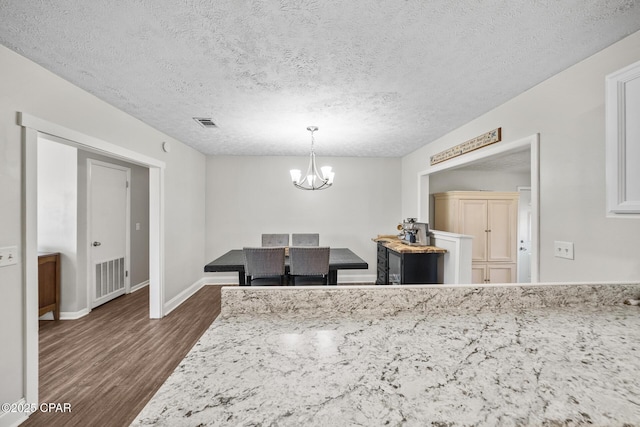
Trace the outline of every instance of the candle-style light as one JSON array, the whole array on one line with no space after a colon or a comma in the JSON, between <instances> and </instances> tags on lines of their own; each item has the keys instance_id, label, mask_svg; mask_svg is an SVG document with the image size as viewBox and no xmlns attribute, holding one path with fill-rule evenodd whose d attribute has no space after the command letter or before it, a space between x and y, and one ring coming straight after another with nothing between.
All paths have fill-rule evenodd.
<instances>
[{"instance_id":1,"label":"candle-style light","mask_svg":"<svg viewBox=\"0 0 640 427\"><path fill-rule=\"evenodd\" d=\"M314 132L318 130L318 126L310 126L306 129L311 132L311 143L310 162L306 173L304 179L301 180L302 175L301 170L297 169L290 170L291 179L295 187L305 190L320 190L328 188L332 186L335 174L332 170L331 166L323 166L320 170L322 174L317 169L314 148Z\"/></svg>"}]
</instances>

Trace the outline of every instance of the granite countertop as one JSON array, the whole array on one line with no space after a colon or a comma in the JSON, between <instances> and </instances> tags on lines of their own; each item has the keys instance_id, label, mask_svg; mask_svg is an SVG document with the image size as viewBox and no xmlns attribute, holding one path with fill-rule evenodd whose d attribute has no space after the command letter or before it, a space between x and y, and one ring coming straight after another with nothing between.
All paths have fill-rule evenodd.
<instances>
[{"instance_id":1,"label":"granite countertop","mask_svg":"<svg viewBox=\"0 0 640 427\"><path fill-rule=\"evenodd\" d=\"M132 424L162 426L230 425L333 426L365 425L370 426L569 426L588 425L607 426L640 425L640 307L618 305L594 307L552 307L505 311L404 313L387 316L337 313L333 315L286 314L246 315L216 320Z\"/></svg>"},{"instance_id":2,"label":"granite countertop","mask_svg":"<svg viewBox=\"0 0 640 427\"><path fill-rule=\"evenodd\" d=\"M397 236L393 235L378 235L378 237L371 239L375 242L383 242L383 246L395 252L402 253L446 253L448 250L434 246L414 246L403 243Z\"/></svg>"}]
</instances>

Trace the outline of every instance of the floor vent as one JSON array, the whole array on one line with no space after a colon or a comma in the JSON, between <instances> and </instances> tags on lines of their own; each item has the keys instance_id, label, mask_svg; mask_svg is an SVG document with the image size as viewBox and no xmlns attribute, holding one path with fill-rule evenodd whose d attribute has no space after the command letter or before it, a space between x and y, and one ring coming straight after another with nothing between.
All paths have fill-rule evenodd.
<instances>
[{"instance_id":1,"label":"floor vent","mask_svg":"<svg viewBox=\"0 0 640 427\"><path fill-rule=\"evenodd\" d=\"M96 269L96 299L98 299L121 290L125 288L125 267L124 258L120 258L100 263L95 265Z\"/></svg>"}]
</instances>

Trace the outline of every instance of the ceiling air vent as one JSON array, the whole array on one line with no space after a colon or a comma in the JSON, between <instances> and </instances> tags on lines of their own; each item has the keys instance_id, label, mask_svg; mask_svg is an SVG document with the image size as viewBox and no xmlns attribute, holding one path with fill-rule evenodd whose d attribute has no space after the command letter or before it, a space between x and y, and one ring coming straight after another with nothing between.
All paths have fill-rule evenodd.
<instances>
[{"instance_id":1,"label":"ceiling air vent","mask_svg":"<svg viewBox=\"0 0 640 427\"><path fill-rule=\"evenodd\" d=\"M193 119L203 127L206 128L217 128L217 125L213 122L211 118L194 117Z\"/></svg>"}]
</instances>

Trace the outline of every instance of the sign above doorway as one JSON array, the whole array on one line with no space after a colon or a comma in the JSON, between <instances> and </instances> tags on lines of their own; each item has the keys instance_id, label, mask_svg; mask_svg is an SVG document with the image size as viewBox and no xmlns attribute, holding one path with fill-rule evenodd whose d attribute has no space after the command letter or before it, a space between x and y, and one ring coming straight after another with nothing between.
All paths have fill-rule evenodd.
<instances>
[{"instance_id":1,"label":"sign above doorway","mask_svg":"<svg viewBox=\"0 0 640 427\"><path fill-rule=\"evenodd\" d=\"M486 133L431 156L430 161L431 166L481 148L495 143L501 141L501 128L497 128Z\"/></svg>"}]
</instances>

